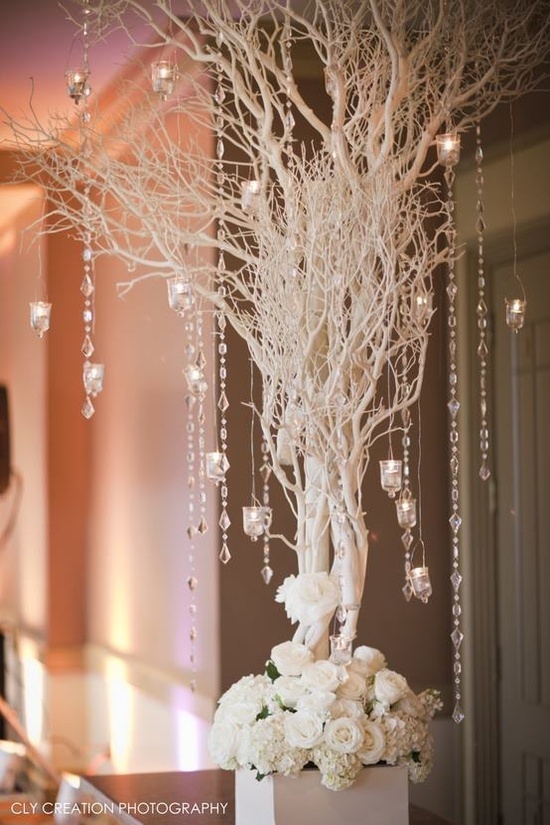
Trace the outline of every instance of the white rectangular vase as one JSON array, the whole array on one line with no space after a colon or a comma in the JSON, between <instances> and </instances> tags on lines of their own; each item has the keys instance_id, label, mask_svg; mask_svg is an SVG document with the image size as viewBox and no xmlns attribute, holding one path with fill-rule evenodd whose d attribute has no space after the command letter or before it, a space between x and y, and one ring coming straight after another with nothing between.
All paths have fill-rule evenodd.
<instances>
[{"instance_id":1,"label":"white rectangular vase","mask_svg":"<svg viewBox=\"0 0 550 825\"><path fill-rule=\"evenodd\" d=\"M335 825L340 822L349 825L408 825L408 776L406 767L373 766L363 769L351 788L339 791L332 791L321 785L319 770L304 770L295 778L275 774L257 782L255 771L243 770L236 771L236 825L302 825L309 822L319 825Z\"/></svg>"}]
</instances>

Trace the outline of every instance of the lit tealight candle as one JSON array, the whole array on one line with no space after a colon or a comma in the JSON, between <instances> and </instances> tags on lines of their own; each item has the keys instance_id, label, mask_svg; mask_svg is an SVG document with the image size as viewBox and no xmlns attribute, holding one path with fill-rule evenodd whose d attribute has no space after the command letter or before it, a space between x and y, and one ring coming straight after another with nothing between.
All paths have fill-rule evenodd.
<instances>
[{"instance_id":1,"label":"lit tealight candle","mask_svg":"<svg viewBox=\"0 0 550 825\"><path fill-rule=\"evenodd\" d=\"M178 78L178 70L176 65L166 60L162 60L152 64L151 68L152 90L159 95L162 100L166 100L169 95L174 91L175 85Z\"/></svg>"},{"instance_id":2,"label":"lit tealight candle","mask_svg":"<svg viewBox=\"0 0 550 825\"><path fill-rule=\"evenodd\" d=\"M445 133L436 136L436 143L439 163L443 166L448 167L452 167L458 163L460 156L460 152L461 144L459 135L454 133Z\"/></svg>"},{"instance_id":3,"label":"lit tealight candle","mask_svg":"<svg viewBox=\"0 0 550 825\"><path fill-rule=\"evenodd\" d=\"M515 298L513 299L505 299L506 309L506 325L516 333L524 326L527 302L523 299Z\"/></svg>"},{"instance_id":4,"label":"lit tealight candle","mask_svg":"<svg viewBox=\"0 0 550 825\"><path fill-rule=\"evenodd\" d=\"M51 310L52 304L39 301L39 302L30 302L30 323L31 327L38 336L38 337L42 338L44 334L50 327Z\"/></svg>"},{"instance_id":5,"label":"lit tealight candle","mask_svg":"<svg viewBox=\"0 0 550 825\"><path fill-rule=\"evenodd\" d=\"M401 460L388 459L380 461L380 470L381 486L388 494L392 499L401 488L402 482L402 464Z\"/></svg>"},{"instance_id":6,"label":"lit tealight candle","mask_svg":"<svg viewBox=\"0 0 550 825\"><path fill-rule=\"evenodd\" d=\"M72 100L77 104L83 96L88 96L91 90L88 81L89 73L87 70L80 68L74 68L66 71L65 75L68 93Z\"/></svg>"}]
</instances>

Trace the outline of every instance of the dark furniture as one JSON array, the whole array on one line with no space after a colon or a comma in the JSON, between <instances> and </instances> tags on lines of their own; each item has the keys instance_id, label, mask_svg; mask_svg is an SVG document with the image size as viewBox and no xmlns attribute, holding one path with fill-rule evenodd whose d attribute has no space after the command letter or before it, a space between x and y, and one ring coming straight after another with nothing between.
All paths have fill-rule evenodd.
<instances>
[{"instance_id":1,"label":"dark furniture","mask_svg":"<svg viewBox=\"0 0 550 825\"><path fill-rule=\"evenodd\" d=\"M234 825L234 775L231 771L209 770L209 771L116 775L86 777L87 782L114 803L138 806L142 801L141 811L130 807L129 810L136 821L144 825L180 825L184 822L188 825ZM450 825L446 821L435 815L411 805L410 810L410 825ZM173 802L177 807L188 802L190 812L184 814L164 812L160 815L154 811L154 802L162 802L165 806ZM194 814L190 811L194 804L201 805L209 802L213 809Z\"/></svg>"}]
</instances>

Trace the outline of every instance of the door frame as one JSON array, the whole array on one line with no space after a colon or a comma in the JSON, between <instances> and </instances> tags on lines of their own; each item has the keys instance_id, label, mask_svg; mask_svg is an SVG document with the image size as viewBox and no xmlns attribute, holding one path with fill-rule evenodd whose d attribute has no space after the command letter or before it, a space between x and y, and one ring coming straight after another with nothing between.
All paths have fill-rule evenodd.
<instances>
[{"instance_id":1,"label":"door frame","mask_svg":"<svg viewBox=\"0 0 550 825\"><path fill-rule=\"evenodd\" d=\"M469 822L498 825L500 810L500 722L499 605L496 530L498 507L498 479L492 474L488 482L482 482L478 476L479 464L478 432L480 427L476 313L477 299L477 244L469 243L466 252L466 298L462 303L462 329L468 329L468 350L464 357L464 367L467 371L466 400L463 423L467 435L462 477L465 507L469 517L469 530L462 553L467 579L465 583L465 599L467 641L466 666L471 670L466 680L467 710L463 743L465 809ZM495 310L504 312L504 308L495 308L493 296L494 271L498 267L513 262L513 241L511 230L486 236L484 251L489 344L492 336L492 318ZM517 245L523 259L550 250L550 218L546 218L518 226L516 233ZM491 436L495 441L494 384L497 379L490 360L488 415ZM490 461L495 461L492 443Z\"/></svg>"}]
</instances>

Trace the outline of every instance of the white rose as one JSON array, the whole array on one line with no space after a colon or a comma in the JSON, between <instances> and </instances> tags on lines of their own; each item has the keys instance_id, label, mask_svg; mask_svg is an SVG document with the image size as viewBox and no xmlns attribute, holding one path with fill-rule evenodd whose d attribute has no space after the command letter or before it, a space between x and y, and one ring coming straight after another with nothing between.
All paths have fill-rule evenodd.
<instances>
[{"instance_id":1,"label":"white rose","mask_svg":"<svg viewBox=\"0 0 550 825\"><path fill-rule=\"evenodd\" d=\"M396 703L394 710L403 712L416 718L425 719L427 715L425 707L413 691L409 691Z\"/></svg>"},{"instance_id":2,"label":"white rose","mask_svg":"<svg viewBox=\"0 0 550 825\"><path fill-rule=\"evenodd\" d=\"M365 718L362 723L364 738L363 744L357 753L363 764L368 765L377 764L382 758L384 754L386 746L386 740L384 732L380 725Z\"/></svg>"},{"instance_id":3,"label":"white rose","mask_svg":"<svg viewBox=\"0 0 550 825\"><path fill-rule=\"evenodd\" d=\"M285 603L286 612L291 621L311 625L333 613L340 601L340 592L336 583L325 571L315 573L304 573L287 577L277 591L276 601Z\"/></svg>"},{"instance_id":4,"label":"white rose","mask_svg":"<svg viewBox=\"0 0 550 825\"><path fill-rule=\"evenodd\" d=\"M294 708L298 700L308 692L307 686L299 678L291 676L280 676L273 684L274 694L280 698L285 707Z\"/></svg>"},{"instance_id":5,"label":"white rose","mask_svg":"<svg viewBox=\"0 0 550 825\"><path fill-rule=\"evenodd\" d=\"M344 698L355 699L359 699L365 696L367 689L365 678L363 675L356 671L352 670L347 670L347 676L338 689L338 694Z\"/></svg>"},{"instance_id":6,"label":"white rose","mask_svg":"<svg viewBox=\"0 0 550 825\"><path fill-rule=\"evenodd\" d=\"M281 676L300 676L305 665L311 663L314 658L313 653L304 645L291 641L287 641L273 647L270 658L271 658Z\"/></svg>"},{"instance_id":7,"label":"white rose","mask_svg":"<svg viewBox=\"0 0 550 825\"><path fill-rule=\"evenodd\" d=\"M323 738L323 721L316 713L304 711L289 714L285 714L285 733L287 742L293 747L300 748L311 748L320 743Z\"/></svg>"},{"instance_id":8,"label":"white rose","mask_svg":"<svg viewBox=\"0 0 550 825\"><path fill-rule=\"evenodd\" d=\"M358 722L347 717L340 717L330 721L326 724L324 733L327 746L340 753L353 753L357 751L361 745L364 737L362 728Z\"/></svg>"},{"instance_id":9,"label":"white rose","mask_svg":"<svg viewBox=\"0 0 550 825\"><path fill-rule=\"evenodd\" d=\"M387 663L383 654L377 649L363 645L356 648L353 654L352 662L349 667L366 677L371 676L386 667Z\"/></svg>"},{"instance_id":10,"label":"white rose","mask_svg":"<svg viewBox=\"0 0 550 825\"><path fill-rule=\"evenodd\" d=\"M214 762L224 769L236 769L236 759L240 742L241 728L229 719L224 719L214 723L209 733L208 742L210 754Z\"/></svg>"},{"instance_id":11,"label":"white rose","mask_svg":"<svg viewBox=\"0 0 550 825\"><path fill-rule=\"evenodd\" d=\"M319 660L306 666L302 674L302 680L311 691L333 692L340 686L340 669L333 663L327 660Z\"/></svg>"},{"instance_id":12,"label":"white rose","mask_svg":"<svg viewBox=\"0 0 550 825\"><path fill-rule=\"evenodd\" d=\"M342 716L346 716L350 718L359 719L365 715L365 711L360 703L352 699L344 698L337 698L335 702L330 707L330 714L332 718L337 718Z\"/></svg>"},{"instance_id":13,"label":"white rose","mask_svg":"<svg viewBox=\"0 0 550 825\"><path fill-rule=\"evenodd\" d=\"M374 690L376 698L381 703L387 708L395 703L409 692L409 688L405 677L391 670L385 669L376 673L374 681Z\"/></svg>"},{"instance_id":14,"label":"white rose","mask_svg":"<svg viewBox=\"0 0 550 825\"><path fill-rule=\"evenodd\" d=\"M335 693L326 691L319 691L312 693L308 693L298 699L296 705L296 709L300 711L310 711L317 714L322 718L327 718L329 714L329 709L335 701L336 697Z\"/></svg>"}]
</instances>

